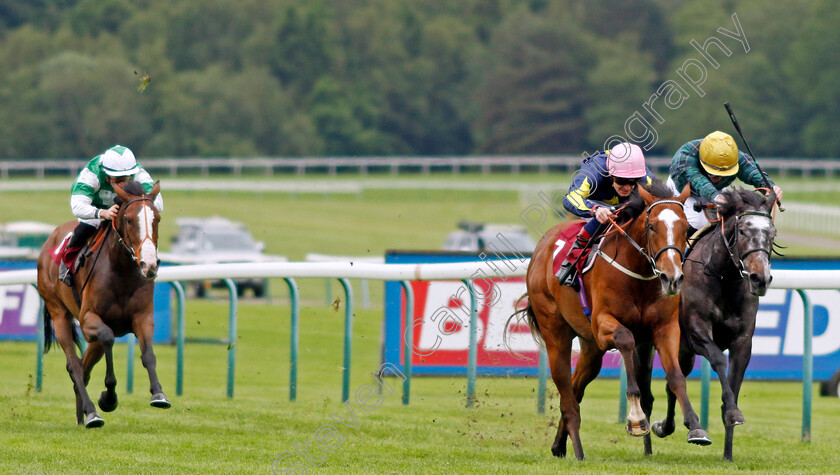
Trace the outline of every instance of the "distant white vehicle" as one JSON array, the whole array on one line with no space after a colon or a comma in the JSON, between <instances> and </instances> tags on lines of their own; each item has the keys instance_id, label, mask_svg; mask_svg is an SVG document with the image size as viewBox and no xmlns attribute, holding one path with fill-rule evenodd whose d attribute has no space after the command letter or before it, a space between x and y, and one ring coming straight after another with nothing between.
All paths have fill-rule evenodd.
<instances>
[{"instance_id":1,"label":"distant white vehicle","mask_svg":"<svg viewBox=\"0 0 840 475\"><path fill-rule=\"evenodd\" d=\"M511 224L485 224L462 221L457 225L461 230L450 232L442 249L449 251L478 252L489 251L503 253L517 252L524 254L532 254L536 246L536 241L523 226Z\"/></svg>"},{"instance_id":2,"label":"distant white vehicle","mask_svg":"<svg viewBox=\"0 0 840 475\"><path fill-rule=\"evenodd\" d=\"M160 253L159 257L164 262L182 264L206 264L210 263L288 261L284 256L272 256L263 254L264 243L255 241L250 233L243 224L219 217L210 218L178 218L175 223L179 228L178 234L174 239L169 253ZM247 289L251 289L256 297L264 297L267 286L267 279L260 278L236 279L238 295L242 296ZM198 281L193 283L197 296L204 296L208 287L224 287L224 283L218 279L211 281Z\"/></svg>"},{"instance_id":3,"label":"distant white vehicle","mask_svg":"<svg viewBox=\"0 0 840 475\"><path fill-rule=\"evenodd\" d=\"M56 226L51 224L41 222L29 221L18 221L14 222L10 222L0 225L0 259L37 259L44 243L51 233L55 230Z\"/></svg>"}]
</instances>

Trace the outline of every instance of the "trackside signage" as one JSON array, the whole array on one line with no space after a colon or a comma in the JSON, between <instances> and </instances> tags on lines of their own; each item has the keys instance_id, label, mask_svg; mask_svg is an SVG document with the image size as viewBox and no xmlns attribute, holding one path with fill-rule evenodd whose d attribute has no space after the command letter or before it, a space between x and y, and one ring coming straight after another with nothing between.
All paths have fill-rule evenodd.
<instances>
[{"instance_id":1,"label":"trackside signage","mask_svg":"<svg viewBox=\"0 0 840 475\"><path fill-rule=\"evenodd\" d=\"M413 337L411 341L412 370L415 375L460 375L466 373L469 343L470 291L461 281L415 281L411 283L414 293ZM538 367L538 347L524 321L508 320L518 300L526 291L524 279L511 277L506 279L482 279L474 282L478 306L477 337L477 372L486 375L535 375ZM760 301L753 344L753 355L745 377L753 379L801 379L802 367L804 310L801 299L795 290L771 289ZM812 290L806 292L811 302L814 319L813 331L814 377L819 380L829 378L840 366L840 290ZM406 329L402 315L405 303L401 286L395 282L387 282L385 292L385 315L384 362L403 368ZM435 254L392 252L386 255L386 263L432 263L480 260L478 256L462 254ZM786 261L772 261L775 269L839 269L840 261ZM605 356L601 375L618 377L621 357L615 352L608 352ZM656 359L655 376L665 376ZM692 376L700 376L697 370Z\"/></svg>"},{"instance_id":2,"label":"trackside signage","mask_svg":"<svg viewBox=\"0 0 840 475\"><path fill-rule=\"evenodd\" d=\"M35 340L37 336L37 325L41 302L40 297L35 286L26 284L0 286L0 340ZM154 336L154 343L170 343L172 339L171 324L171 308L170 285L166 283L159 283L155 285L154 306L155 329ZM0 263L0 272L10 270L30 269L35 267L35 263L30 261L5 261Z\"/></svg>"}]
</instances>

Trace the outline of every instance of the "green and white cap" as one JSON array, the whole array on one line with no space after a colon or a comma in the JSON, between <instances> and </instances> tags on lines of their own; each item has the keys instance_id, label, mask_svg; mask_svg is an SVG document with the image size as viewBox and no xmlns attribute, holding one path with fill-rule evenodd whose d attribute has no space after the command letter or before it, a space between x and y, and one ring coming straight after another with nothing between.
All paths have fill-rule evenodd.
<instances>
[{"instance_id":1,"label":"green and white cap","mask_svg":"<svg viewBox=\"0 0 840 475\"><path fill-rule=\"evenodd\" d=\"M136 174L139 170L135 157L131 150L126 147L120 145L116 145L106 150L101 157L101 165L103 170L108 176L115 177L128 176Z\"/></svg>"}]
</instances>

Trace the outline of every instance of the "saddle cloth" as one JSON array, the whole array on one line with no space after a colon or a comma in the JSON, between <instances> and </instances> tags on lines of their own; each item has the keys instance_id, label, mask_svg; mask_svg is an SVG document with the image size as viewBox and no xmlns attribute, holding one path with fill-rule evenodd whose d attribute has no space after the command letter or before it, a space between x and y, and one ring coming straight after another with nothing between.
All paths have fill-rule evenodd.
<instances>
[{"instance_id":1,"label":"saddle cloth","mask_svg":"<svg viewBox=\"0 0 840 475\"><path fill-rule=\"evenodd\" d=\"M578 249L574 250L570 255L568 254L585 222L573 222L558 235L553 248L553 256L552 269L555 274L557 273L568 255L571 262L577 259L582 250ZM579 259L578 264L581 265L586 259Z\"/></svg>"}]
</instances>

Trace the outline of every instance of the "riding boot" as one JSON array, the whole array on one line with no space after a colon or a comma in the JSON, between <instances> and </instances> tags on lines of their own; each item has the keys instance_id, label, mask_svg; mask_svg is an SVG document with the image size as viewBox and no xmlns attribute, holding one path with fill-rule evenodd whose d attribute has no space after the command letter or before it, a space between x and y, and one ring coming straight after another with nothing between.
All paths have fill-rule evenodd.
<instances>
[{"instance_id":1,"label":"riding boot","mask_svg":"<svg viewBox=\"0 0 840 475\"><path fill-rule=\"evenodd\" d=\"M72 232L59 264L59 280L71 287L74 285L75 280L74 275L75 271L74 267L76 258L78 253L82 248L84 244L96 230L96 227L85 223L79 223L73 232Z\"/></svg>"},{"instance_id":2,"label":"riding boot","mask_svg":"<svg viewBox=\"0 0 840 475\"><path fill-rule=\"evenodd\" d=\"M588 240L578 237L566 257L563 263L557 273L556 276L560 284L572 287L576 290L578 290L578 283L576 277L577 272L573 265L573 263L570 257L573 251L584 248L588 242ZM567 277L563 280L560 280L565 273Z\"/></svg>"}]
</instances>

